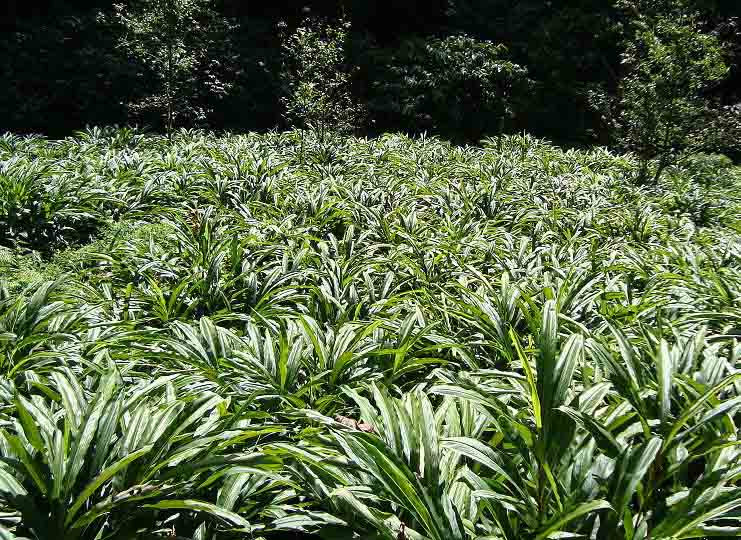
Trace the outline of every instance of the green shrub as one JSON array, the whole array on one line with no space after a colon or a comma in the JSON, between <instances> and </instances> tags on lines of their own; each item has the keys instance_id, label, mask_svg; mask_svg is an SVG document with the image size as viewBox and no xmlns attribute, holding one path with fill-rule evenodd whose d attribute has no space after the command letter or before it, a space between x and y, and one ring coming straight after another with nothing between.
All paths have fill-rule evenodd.
<instances>
[{"instance_id":1,"label":"green shrub","mask_svg":"<svg viewBox=\"0 0 741 540\"><path fill-rule=\"evenodd\" d=\"M617 134L620 142L628 149L635 151L642 163L637 176L640 183L649 180L651 160L657 160L652 180L656 182L665 168L699 151L709 151L737 144L741 118L731 109L720 105L709 97L709 91L726 77L729 71L721 44L716 36L702 31L698 23L690 15L678 15L674 17L661 16L637 20L638 29L623 56L623 62L629 70L620 85L617 124Z\"/></svg>"},{"instance_id":2,"label":"green shrub","mask_svg":"<svg viewBox=\"0 0 741 540\"><path fill-rule=\"evenodd\" d=\"M350 133L358 127L363 117L362 107L352 96L352 78L354 70L348 63L346 50L350 24L343 19L333 24L317 18L307 18L291 35L284 35L282 42L283 64L281 71L282 94L281 99L285 119L288 125L304 130L311 129L317 132L322 141L329 132Z\"/></svg>"},{"instance_id":3,"label":"green shrub","mask_svg":"<svg viewBox=\"0 0 741 540\"><path fill-rule=\"evenodd\" d=\"M87 186L83 178L71 178L57 176L50 165L21 158L12 158L6 161L0 161L0 245L22 247L35 250L49 251L60 246L89 240L101 220L95 210L96 204L104 198L100 191Z\"/></svg>"},{"instance_id":4,"label":"green shrub","mask_svg":"<svg viewBox=\"0 0 741 540\"><path fill-rule=\"evenodd\" d=\"M709 188L713 186L724 187L732 187L740 179L738 170L734 165L733 161L727 156L720 154L712 154L698 153L687 156L682 165L682 169L700 185L705 188Z\"/></svg>"},{"instance_id":5,"label":"green shrub","mask_svg":"<svg viewBox=\"0 0 741 540\"><path fill-rule=\"evenodd\" d=\"M231 88L220 63L236 68L226 46L233 23L220 16L209 0L132 0L125 4L115 4L112 18L101 13L100 21L108 24L118 35L118 48L147 70L153 84L143 96L136 96L126 105L134 118L153 112L162 118L169 136L177 124L201 124L205 122L210 111L205 107L210 98L224 98Z\"/></svg>"},{"instance_id":6,"label":"green shrub","mask_svg":"<svg viewBox=\"0 0 741 540\"><path fill-rule=\"evenodd\" d=\"M397 50L380 52L375 62L380 65L388 65L378 74L370 107L377 114L397 115L408 129L415 131L421 127L429 127L453 137L459 134L476 139L485 133L492 134L504 132L529 88L527 70L509 60L506 47L489 41L480 41L464 34L440 39L413 39L404 41Z\"/></svg>"}]
</instances>

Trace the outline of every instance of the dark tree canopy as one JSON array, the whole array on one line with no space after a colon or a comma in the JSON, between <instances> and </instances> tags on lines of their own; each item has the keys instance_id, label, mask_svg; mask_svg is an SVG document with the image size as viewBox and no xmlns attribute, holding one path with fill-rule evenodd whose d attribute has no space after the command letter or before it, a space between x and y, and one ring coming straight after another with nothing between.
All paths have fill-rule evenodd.
<instances>
[{"instance_id":1,"label":"dark tree canopy","mask_svg":"<svg viewBox=\"0 0 741 540\"><path fill-rule=\"evenodd\" d=\"M503 127L496 106L509 111L504 127L508 132L523 130L561 142L581 144L610 141L610 125L590 100L595 91L616 95L626 71L621 58L632 38L636 20L678 10L696 14L706 32L717 36L727 53L728 75L712 87L713 98L729 106L740 101L741 5L734 0L666 0L659 2L640 0L537 0L385 0L381 1L337 0L246 2L239 0L213 0L210 7L220 16L232 22L231 30L218 38L222 43L207 53L190 82L193 88L214 88L214 77L227 88L215 99L203 90L184 106L209 112L198 125L240 131L261 130L284 125L279 76L283 63L280 23L288 30L299 28L308 17L332 21L346 20L350 25L346 54L353 72L352 98L369 109L368 123L361 127L370 134L385 131L431 131L462 140L500 132ZM116 29L102 26L100 13L110 15L111 2L99 0L7 0L0 5L0 48L5 52L0 59L0 74L7 83L0 90L0 114L3 129L60 136L88 125L123 124L135 121L126 105L154 94L157 75L121 50ZM497 101L490 110L483 99L487 92L470 88L471 81L487 79L483 74L467 75L465 62L452 66L460 72L445 79L445 93L431 98L438 106L410 98L425 85L418 78L430 70L441 69L429 63L435 45L458 35L480 44L492 43L506 51L506 60L526 72L531 84L526 91L514 90L515 103ZM145 121L155 130L165 127L156 114ZM465 109L444 107L444 103L455 103L463 95ZM445 119L446 109L455 109L458 120ZM494 65L501 60L493 56L482 64Z\"/></svg>"}]
</instances>

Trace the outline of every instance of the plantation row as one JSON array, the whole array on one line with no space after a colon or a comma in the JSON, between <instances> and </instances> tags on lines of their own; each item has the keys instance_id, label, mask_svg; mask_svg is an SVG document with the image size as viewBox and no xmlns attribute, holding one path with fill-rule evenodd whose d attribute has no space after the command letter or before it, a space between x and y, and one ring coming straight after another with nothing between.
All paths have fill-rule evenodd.
<instances>
[{"instance_id":1,"label":"plantation row","mask_svg":"<svg viewBox=\"0 0 741 540\"><path fill-rule=\"evenodd\" d=\"M434 139L387 136L374 140L324 138L301 132L221 137L181 130L172 141L127 130L92 130L61 141L4 135L0 145L0 538L71 539L187 538L192 540L279 538L429 540L577 538L647 540L741 535L741 452L739 445L741 298L741 171L720 156L700 156L664 172L658 185L636 186L637 163L630 155L563 150L524 135L488 139L479 147L456 147Z\"/></svg>"}]
</instances>

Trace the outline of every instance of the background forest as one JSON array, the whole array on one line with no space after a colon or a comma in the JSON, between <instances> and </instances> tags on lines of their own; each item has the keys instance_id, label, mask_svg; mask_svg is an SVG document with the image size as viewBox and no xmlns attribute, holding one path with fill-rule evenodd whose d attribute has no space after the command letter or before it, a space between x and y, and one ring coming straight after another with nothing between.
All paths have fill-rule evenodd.
<instances>
[{"instance_id":1,"label":"background forest","mask_svg":"<svg viewBox=\"0 0 741 540\"><path fill-rule=\"evenodd\" d=\"M452 139L478 141L482 136L524 130L562 144L611 143L611 114L606 114L605 104L620 97L620 85L631 65L624 57L641 26L649 21L654 29L658 16L676 20L677 12L692 13L692 29L714 35L723 44L724 60L731 70L703 91L727 106L740 102L741 74L738 65L741 43L738 23L739 3L732 0L607 2L603 0L514 1L422 0L269 2L161 0L182 12L182 5L196 6L190 18L181 17L178 33L185 51L198 50L177 81L181 93L173 125L240 131L263 130L288 124L284 111L286 38L308 20L346 29L342 37L342 63L348 75L353 102L362 104L365 114L353 124L362 133L397 131L438 133ZM121 44L131 27L122 24L112 3L99 0L7 0L0 8L0 74L5 82L0 91L0 127L15 132L37 132L60 137L89 125L136 123L164 129L168 121L155 111L157 80L164 68ZM150 2L130 0L119 7L118 15L134 12Z\"/></svg>"}]
</instances>

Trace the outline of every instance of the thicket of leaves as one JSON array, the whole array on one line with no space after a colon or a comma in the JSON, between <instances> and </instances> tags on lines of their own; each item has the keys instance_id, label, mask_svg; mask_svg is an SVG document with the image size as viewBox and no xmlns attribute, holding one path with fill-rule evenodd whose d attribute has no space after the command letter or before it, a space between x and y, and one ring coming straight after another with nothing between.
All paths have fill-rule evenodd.
<instances>
[{"instance_id":1,"label":"thicket of leaves","mask_svg":"<svg viewBox=\"0 0 741 540\"><path fill-rule=\"evenodd\" d=\"M280 74L282 90L281 102L284 120L288 126L303 130L312 128L322 140L328 131L347 134L357 130L363 118L363 106L354 99L352 92L352 75L354 70L347 60L347 43L350 23L341 19L335 24L317 19L308 18L292 34L285 34L286 28L282 25L282 68Z\"/></svg>"},{"instance_id":2,"label":"thicket of leaves","mask_svg":"<svg viewBox=\"0 0 741 540\"><path fill-rule=\"evenodd\" d=\"M204 0L131 0L125 4L114 4L113 14L99 13L99 21L117 37L117 45L123 56L133 63L146 69L150 82L147 94L129 101L127 105L132 118L141 119L153 114L160 116L169 134L175 125L203 125L211 112L208 105L225 97L233 85L223 72L239 69L238 57L232 49L231 32L235 31L234 23L220 16L211 2Z\"/></svg>"},{"instance_id":3,"label":"thicket of leaves","mask_svg":"<svg viewBox=\"0 0 741 540\"><path fill-rule=\"evenodd\" d=\"M181 130L171 141L126 130L91 130L60 142L6 135L0 139L2 181L63 198L43 220L96 218L95 241L79 247L76 227L55 229L60 240L44 263L24 254L24 247L0 248L0 443L0 535L43 539L206 538L285 538L288 533L332 538L435 539L538 539L571 537L655 539L737 536L741 530L738 431L741 297L739 172L719 157L699 156L684 168L670 167L655 187L634 186L636 159L602 150L565 151L524 135L489 139L480 147L457 147L432 139L389 136L374 140L348 138L324 142L294 133L223 137ZM36 203L1 191L0 207L22 215ZM34 235L33 221L16 224L19 243Z\"/></svg>"},{"instance_id":4,"label":"thicket of leaves","mask_svg":"<svg viewBox=\"0 0 741 540\"><path fill-rule=\"evenodd\" d=\"M420 126L451 135L476 140L486 133L505 132L512 118L523 109L532 82L527 78L527 68L511 62L504 45L462 34L440 39L414 39L403 42L390 56L388 50L377 54L371 106L381 115L396 115L396 122L411 130L419 130Z\"/></svg>"},{"instance_id":5,"label":"thicket of leaves","mask_svg":"<svg viewBox=\"0 0 741 540\"><path fill-rule=\"evenodd\" d=\"M551 0L490 0L484 3L465 0L397 0L378 3L326 1L250 3L233 0L121 0L115 3L95 0L21 2L12 0L0 3L0 74L7 83L0 88L1 129L62 137L86 125L139 123L161 131L171 126L246 131L310 123L320 130L329 123L349 131L377 134L384 131L437 134L456 141L478 142L482 136L525 130L570 144L621 143L623 148L659 157L685 148L738 155L738 145L725 120L735 120L730 105L739 104L741 41L737 2L729 0ZM727 65L730 70L705 69L697 54L707 58L709 67Z\"/></svg>"},{"instance_id":6,"label":"thicket of leaves","mask_svg":"<svg viewBox=\"0 0 741 540\"><path fill-rule=\"evenodd\" d=\"M707 151L735 147L741 133L741 115L731 107L725 107L716 99L709 99L713 87L719 85L727 76L729 68L725 61L725 54L717 36L702 32L696 20L688 16L676 15L672 18L659 18L651 23L639 20L635 38L629 43L623 56L623 62L629 69L620 85L618 111L615 115L616 135L622 145L634 151L642 158L639 178L646 180L649 163L653 158L659 161L653 180L660 175L664 168L702 150Z\"/></svg>"}]
</instances>

